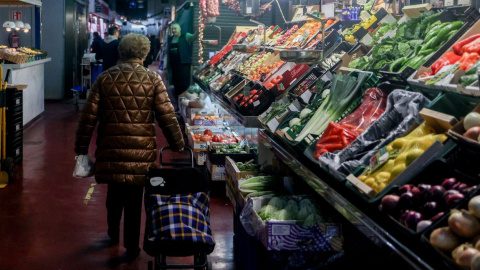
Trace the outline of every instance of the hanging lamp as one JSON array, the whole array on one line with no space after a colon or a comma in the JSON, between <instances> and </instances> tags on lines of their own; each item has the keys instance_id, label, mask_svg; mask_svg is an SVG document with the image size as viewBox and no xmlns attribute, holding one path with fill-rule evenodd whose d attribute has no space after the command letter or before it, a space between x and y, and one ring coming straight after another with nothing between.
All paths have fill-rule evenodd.
<instances>
[{"instance_id":1,"label":"hanging lamp","mask_svg":"<svg viewBox=\"0 0 480 270\"><path fill-rule=\"evenodd\" d=\"M24 23L20 20L16 20L15 22L14 20L15 26L16 24L15 30L17 30L17 31L24 28ZM19 7L17 2L17 10L19 10Z\"/></svg>"},{"instance_id":2,"label":"hanging lamp","mask_svg":"<svg viewBox=\"0 0 480 270\"><path fill-rule=\"evenodd\" d=\"M24 25L23 29L24 33L28 33L31 28L30 24L25 22ZM27 13L27 12L25 12L25 16ZM27 10L28 12L28 7L27 6ZM25 18L26 20L26 15Z\"/></svg>"},{"instance_id":3,"label":"hanging lamp","mask_svg":"<svg viewBox=\"0 0 480 270\"><path fill-rule=\"evenodd\" d=\"M8 2L9 8L9 20L8 20L3 23L3 27L6 28L6 31L9 32L13 29L11 28L15 28L16 26L14 22L10 20L10 2Z\"/></svg>"}]
</instances>

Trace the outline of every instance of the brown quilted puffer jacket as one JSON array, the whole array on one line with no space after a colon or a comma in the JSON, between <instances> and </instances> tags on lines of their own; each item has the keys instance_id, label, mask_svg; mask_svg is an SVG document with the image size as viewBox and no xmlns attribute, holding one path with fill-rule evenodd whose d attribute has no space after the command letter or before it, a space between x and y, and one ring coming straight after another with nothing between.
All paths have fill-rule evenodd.
<instances>
[{"instance_id":1,"label":"brown quilted puffer jacket","mask_svg":"<svg viewBox=\"0 0 480 270\"><path fill-rule=\"evenodd\" d=\"M145 173L149 167L155 167L156 153L156 135L154 117L155 117L165 136L169 145L175 150L181 150L184 146L183 137L172 106L163 83L159 75L142 67L142 60L136 59L131 60L119 61L117 65L100 74L93 85L80 117L76 133L75 152L79 154L87 154L90 141L98 119L97 141L95 173L97 183L123 183L139 185L143 185L145 181Z\"/></svg>"}]
</instances>

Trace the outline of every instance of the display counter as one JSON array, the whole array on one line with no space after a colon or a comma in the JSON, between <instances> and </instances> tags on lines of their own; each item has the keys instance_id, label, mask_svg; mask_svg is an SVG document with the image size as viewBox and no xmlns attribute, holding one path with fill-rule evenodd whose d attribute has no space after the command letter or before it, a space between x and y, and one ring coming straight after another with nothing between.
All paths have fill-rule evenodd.
<instances>
[{"instance_id":1,"label":"display counter","mask_svg":"<svg viewBox=\"0 0 480 270\"><path fill-rule=\"evenodd\" d=\"M11 74L8 80L8 84L20 85L20 84L29 86L23 91L23 125L27 124L44 111L44 64L50 62L51 58L44 59L20 64L1 64L4 72L2 80L3 82L5 80L6 72L9 68L11 70Z\"/></svg>"}]
</instances>

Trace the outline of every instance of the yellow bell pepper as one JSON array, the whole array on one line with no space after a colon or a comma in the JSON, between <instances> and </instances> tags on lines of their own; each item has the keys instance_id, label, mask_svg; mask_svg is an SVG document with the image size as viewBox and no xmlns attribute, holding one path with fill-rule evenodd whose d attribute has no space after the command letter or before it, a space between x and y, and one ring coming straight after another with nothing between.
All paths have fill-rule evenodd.
<instances>
[{"instance_id":1,"label":"yellow bell pepper","mask_svg":"<svg viewBox=\"0 0 480 270\"><path fill-rule=\"evenodd\" d=\"M370 171L358 177L358 178L378 193L389 184L402 172L416 159L422 155L435 141L439 141L443 143L447 138L445 134L435 134L435 130L425 123L423 123L409 134L406 136L398 138L386 146L386 148L389 153L390 159L383 165L374 171Z\"/></svg>"}]
</instances>

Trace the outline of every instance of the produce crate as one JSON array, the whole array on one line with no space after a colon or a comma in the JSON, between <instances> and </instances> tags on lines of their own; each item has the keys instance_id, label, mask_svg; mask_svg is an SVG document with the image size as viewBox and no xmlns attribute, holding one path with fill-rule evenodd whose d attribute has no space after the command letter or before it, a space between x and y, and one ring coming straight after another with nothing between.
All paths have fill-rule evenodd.
<instances>
[{"instance_id":1,"label":"produce crate","mask_svg":"<svg viewBox=\"0 0 480 270\"><path fill-rule=\"evenodd\" d=\"M478 184L478 180L470 176L464 174L458 170L453 165L442 159L434 161L418 174L404 184L410 184L418 187L419 184L427 184L432 186L437 185L441 185L444 179L453 177L457 179L457 181L462 182L473 188L464 194L465 198L448 206L444 205L439 205L439 212L443 212L446 214L452 209L456 208L465 201L469 199L480 187L480 186L475 186ZM406 228L399 220L401 213L391 214L383 212L388 215L395 225L393 226L398 226L403 233L408 237L420 238L423 231L419 232ZM398 189L402 186L397 185L389 188L387 194L398 194ZM415 206L408 210L414 210L419 211L421 206ZM435 221L428 228L434 226L439 220ZM443 200L440 204L444 204Z\"/></svg>"},{"instance_id":2,"label":"produce crate","mask_svg":"<svg viewBox=\"0 0 480 270\"><path fill-rule=\"evenodd\" d=\"M317 65L312 65L312 67L306 72L287 89L287 92L291 95L295 96L299 96L310 89L311 87L315 85L317 81L321 78L326 81L332 78L322 78L326 72L325 70Z\"/></svg>"},{"instance_id":3,"label":"produce crate","mask_svg":"<svg viewBox=\"0 0 480 270\"><path fill-rule=\"evenodd\" d=\"M225 165L212 164L207 158L206 162L205 164L207 168L211 175L211 179L214 181L223 181L227 178L226 177Z\"/></svg>"},{"instance_id":4,"label":"produce crate","mask_svg":"<svg viewBox=\"0 0 480 270\"><path fill-rule=\"evenodd\" d=\"M460 119L463 117L475 108L479 101L478 98L471 97L459 95L454 93L450 93L442 93L440 94L426 106L426 108L439 112L454 116L456 119Z\"/></svg>"},{"instance_id":5,"label":"produce crate","mask_svg":"<svg viewBox=\"0 0 480 270\"><path fill-rule=\"evenodd\" d=\"M220 150L216 149L212 149L210 146L209 148L208 155L208 159L212 164L221 165L225 165L226 161L226 157L229 157L234 160L238 162L245 162L255 158L255 154L254 154L252 149L249 149L249 147L244 147L244 151L248 152L246 153L223 153L218 151Z\"/></svg>"},{"instance_id":6,"label":"produce crate","mask_svg":"<svg viewBox=\"0 0 480 270\"><path fill-rule=\"evenodd\" d=\"M450 216L450 213L446 213L441 219L432 226L425 230L421 237L421 241L427 249L424 251L430 253L429 257L438 264L437 269L441 269L464 270L468 268L459 267L453 259L450 252L444 252L432 245L429 239L431 234L435 229L443 227L448 227L448 220ZM458 206L457 209L468 209L468 200L466 200ZM461 244L465 243L468 241L461 238ZM474 195L478 195L477 191Z\"/></svg>"},{"instance_id":7,"label":"produce crate","mask_svg":"<svg viewBox=\"0 0 480 270\"><path fill-rule=\"evenodd\" d=\"M248 109L247 115L253 116L257 116L259 115L269 108L272 103L275 99L276 98L275 94L271 91L263 87L263 88L260 89L263 90L259 95L258 99L254 100L252 96L249 100L249 104L247 107L247 111ZM250 100L251 98L252 102L250 104Z\"/></svg>"},{"instance_id":8,"label":"produce crate","mask_svg":"<svg viewBox=\"0 0 480 270\"><path fill-rule=\"evenodd\" d=\"M356 177L362 174L364 168L359 168L354 174L350 174L346 179L346 186L353 191L368 203L374 203L381 199L388 191L394 185L400 186L406 183L426 166L436 159L444 156L450 152L456 145L452 140L448 140L443 144L437 141L430 146L422 155L417 158L410 164L399 174L381 191L377 193ZM449 129L446 127L452 124L450 122L453 117L435 112L424 108L421 112L422 118L432 127L436 129L437 133L445 132ZM414 126L404 134L407 135L416 127Z\"/></svg>"},{"instance_id":9,"label":"produce crate","mask_svg":"<svg viewBox=\"0 0 480 270\"><path fill-rule=\"evenodd\" d=\"M317 246L315 252L321 253L330 256L337 252L343 251L343 238L341 224L333 222L325 223L319 223L314 226L308 227L297 225L295 220L289 221L284 221L270 220L264 221L257 215L258 211L270 201L270 198L256 197L248 199L247 203L241 212L243 216L252 218L241 220L248 234L254 236L261 241L264 246L269 250L301 250L305 251L311 249L306 249L296 244L291 244L300 241L308 242L310 246L319 243L329 243L331 248L321 247ZM301 200L304 196L290 196L287 198L297 201Z\"/></svg>"},{"instance_id":10,"label":"produce crate","mask_svg":"<svg viewBox=\"0 0 480 270\"><path fill-rule=\"evenodd\" d=\"M286 70L282 75L283 79L278 82L272 89L269 89L277 96L281 96L287 93L286 89L289 89L291 85L292 84L306 72L311 68L307 65L296 65L290 70Z\"/></svg>"},{"instance_id":11,"label":"produce crate","mask_svg":"<svg viewBox=\"0 0 480 270\"><path fill-rule=\"evenodd\" d=\"M258 174L258 171L240 171L236 164L236 162L240 162L236 160L234 160L231 156L227 156L225 159L225 164L227 176L227 179L231 179L232 182L236 182L241 179L248 175L253 175L253 176Z\"/></svg>"},{"instance_id":12,"label":"produce crate","mask_svg":"<svg viewBox=\"0 0 480 270\"><path fill-rule=\"evenodd\" d=\"M318 164L319 161L313 158L313 155L316 149L316 144L318 140L316 140L306 148L303 152L303 153L308 159L309 160L315 164ZM396 85L384 83L378 86L376 86L386 93L389 94L394 90L399 88L400 87ZM358 107L354 105L349 108L346 113L344 117L335 122L339 122L349 114L353 112L353 111ZM343 178L339 178L334 175L336 179L341 181L346 180ZM329 172L333 175L335 173ZM320 139L320 136L317 138ZM360 105L359 103L358 106Z\"/></svg>"},{"instance_id":13,"label":"produce crate","mask_svg":"<svg viewBox=\"0 0 480 270\"><path fill-rule=\"evenodd\" d=\"M462 135L466 132L466 131L463 125L464 120L463 119L459 122L448 131L447 134L448 135L460 144L472 149L480 150L480 144L478 141L467 138ZM474 112L480 113L480 104L473 109L473 113Z\"/></svg>"}]
</instances>

